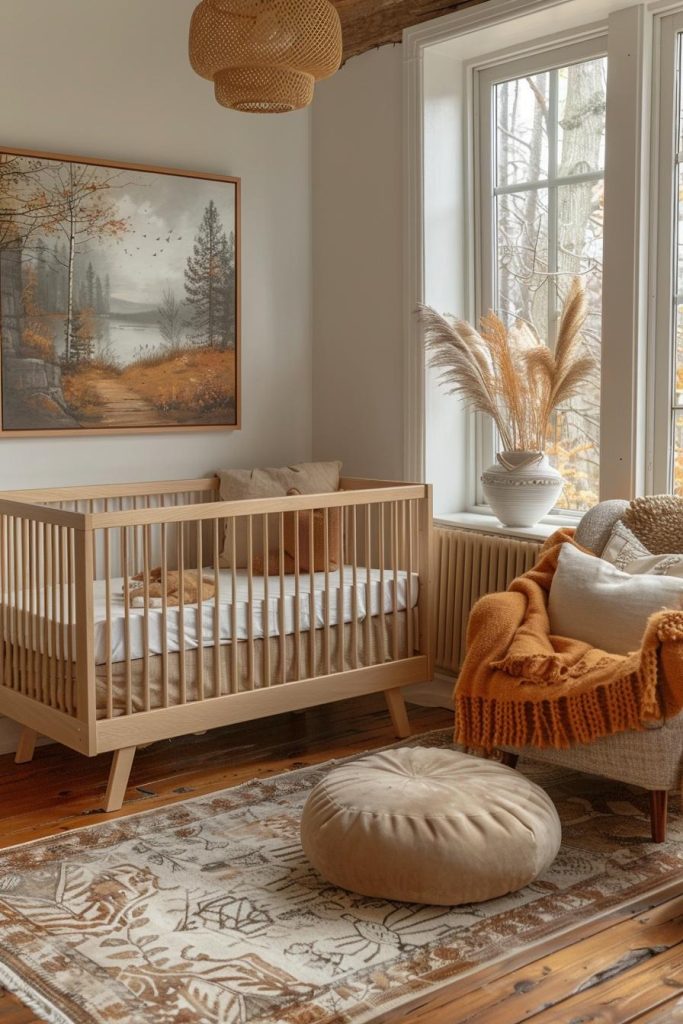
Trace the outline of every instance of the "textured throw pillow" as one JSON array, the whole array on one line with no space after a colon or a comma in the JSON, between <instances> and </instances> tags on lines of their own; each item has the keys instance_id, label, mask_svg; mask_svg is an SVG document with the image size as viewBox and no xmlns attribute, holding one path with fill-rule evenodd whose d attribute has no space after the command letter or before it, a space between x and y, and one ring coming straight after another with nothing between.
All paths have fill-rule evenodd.
<instances>
[{"instance_id":1,"label":"textured throw pillow","mask_svg":"<svg viewBox=\"0 0 683 1024\"><path fill-rule=\"evenodd\" d=\"M645 546L628 528L623 522L617 521L602 554L602 558L628 574L648 574L653 575L683 577L683 554L652 554Z\"/></svg>"},{"instance_id":2,"label":"textured throw pillow","mask_svg":"<svg viewBox=\"0 0 683 1024\"><path fill-rule=\"evenodd\" d=\"M632 575L621 571L603 559L583 552L566 543L562 548L550 591L548 608L551 634L581 640L598 649L622 655L639 650L649 617L662 609L683 607L683 580L650 574Z\"/></svg>"},{"instance_id":3,"label":"textured throw pillow","mask_svg":"<svg viewBox=\"0 0 683 1024\"><path fill-rule=\"evenodd\" d=\"M683 497L671 495L657 495L637 498L631 501L623 516L624 523L653 554L683 553Z\"/></svg>"},{"instance_id":4,"label":"textured throw pillow","mask_svg":"<svg viewBox=\"0 0 683 1024\"><path fill-rule=\"evenodd\" d=\"M286 467L248 470L229 470L219 471L221 500L230 501L285 496L292 491L303 494L316 494L339 491L341 462L333 462L303 463ZM254 520L253 556L260 559L261 566L270 561L273 553L277 555L279 544L279 516L268 516L268 553L264 553L262 524ZM248 564L248 551L245 523L238 520L235 539L237 566L242 568ZM231 567L231 521L226 519L224 547L219 560L223 566Z\"/></svg>"}]
</instances>

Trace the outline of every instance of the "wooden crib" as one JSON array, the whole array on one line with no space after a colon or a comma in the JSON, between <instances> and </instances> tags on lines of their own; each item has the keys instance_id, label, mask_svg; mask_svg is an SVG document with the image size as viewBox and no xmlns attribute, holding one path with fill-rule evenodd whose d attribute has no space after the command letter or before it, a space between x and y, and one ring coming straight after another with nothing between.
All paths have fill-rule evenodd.
<instances>
[{"instance_id":1,"label":"wooden crib","mask_svg":"<svg viewBox=\"0 0 683 1024\"><path fill-rule=\"evenodd\" d=\"M343 479L340 492L227 502L219 500L218 477L191 480L6 492L0 494L0 713L22 725L16 763L31 760L37 736L44 735L88 756L114 751L105 803L107 811L121 808L136 747L153 741L382 690L398 737L410 732L400 687L430 680L433 673L429 604L432 504L428 485ZM213 596L190 604L183 597L184 584L202 577ZM165 586L176 571L180 594L175 605ZM142 575L135 608L126 597L136 575ZM259 557L268 564L269 552L275 575L257 572ZM161 594L152 599L154 568L161 579Z\"/></svg>"}]
</instances>

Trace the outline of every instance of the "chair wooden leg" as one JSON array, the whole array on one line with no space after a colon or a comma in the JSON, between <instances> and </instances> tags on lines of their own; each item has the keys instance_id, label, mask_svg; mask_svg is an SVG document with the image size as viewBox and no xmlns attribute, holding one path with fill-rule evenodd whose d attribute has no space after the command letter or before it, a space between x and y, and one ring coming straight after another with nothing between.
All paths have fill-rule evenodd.
<instances>
[{"instance_id":1,"label":"chair wooden leg","mask_svg":"<svg viewBox=\"0 0 683 1024\"><path fill-rule=\"evenodd\" d=\"M383 691L395 733L398 738L408 738L411 734L411 729L407 714L404 697L399 687Z\"/></svg>"},{"instance_id":2,"label":"chair wooden leg","mask_svg":"<svg viewBox=\"0 0 683 1024\"><path fill-rule=\"evenodd\" d=\"M500 763L511 768L515 769L519 759L519 755L512 752L504 751L500 751Z\"/></svg>"},{"instance_id":3,"label":"chair wooden leg","mask_svg":"<svg viewBox=\"0 0 683 1024\"><path fill-rule=\"evenodd\" d=\"M662 843L666 841L667 827L668 793L665 789L657 791L650 791L650 815L652 840L656 843Z\"/></svg>"},{"instance_id":4,"label":"chair wooden leg","mask_svg":"<svg viewBox=\"0 0 683 1024\"><path fill-rule=\"evenodd\" d=\"M115 750L113 757L105 799L105 810L109 812L119 810L122 806L136 750L136 746Z\"/></svg>"},{"instance_id":5,"label":"chair wooden leg","mask_svg":"<svg viewBox=\"0 0 683 1024\"><path fill-rule=\"evenodd\" d=\"M23 727L18 742L15 757L15 763L20 764L30 762L33 757L38 734L35 730L27 727Z\"/></svg>"}]
</instances>

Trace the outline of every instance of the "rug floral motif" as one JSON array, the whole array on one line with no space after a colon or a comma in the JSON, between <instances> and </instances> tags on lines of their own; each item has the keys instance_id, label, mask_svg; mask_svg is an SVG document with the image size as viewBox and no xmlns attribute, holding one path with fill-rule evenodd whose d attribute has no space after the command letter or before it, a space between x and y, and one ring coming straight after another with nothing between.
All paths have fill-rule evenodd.
<instances>
[{"instance_id":1,"label":"rug floral motif","mask_svg":"<svg viewBox=\"0 0 683 1024\"><path fill-rule=\"evenodd\" d=\"M359 1024L514 949L526 945L668 879L683 867L683 818L673 810L668 843L656 846L649 841L646 794L626 786L538 764L523 764L523 771L550 793L563 821L563 845L555 862L537 882L515 894L481 904L447 908L396 903L360 897L328 885L307 862L299 843L299 820L307 794L335 763L330 762L126 818L0 852L0 982L23 998L43 1020L63 1024ZM418 737L413 744L448 746L449 732Z\"/></svg>"}]
</instances>

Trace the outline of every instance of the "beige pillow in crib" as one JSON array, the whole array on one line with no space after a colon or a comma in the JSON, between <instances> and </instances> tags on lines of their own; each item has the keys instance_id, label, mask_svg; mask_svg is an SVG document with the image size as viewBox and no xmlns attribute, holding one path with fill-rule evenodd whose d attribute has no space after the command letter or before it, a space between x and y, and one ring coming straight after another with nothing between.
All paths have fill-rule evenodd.
<instances>
[{"instance_id":1,"label":"beige pillow in crib","mask_svg":"<svg viewBox=\"0 0 683 1024\"><path fill-rule=\"evenodd\" d=\"M303 494L313 494L335 492L339 490L342 463L338 461L302 463L286 467L246 470L240 469L219 471L221 500L230 501L286 496L289 491L295 490ZM238 567L246 567L248 560L248 549L245 523L240 522L236 531L236 558ZM270 516L268 526L268 552L277 551L279 538L279 520L277 516ZM225 567L231 567L231 533L230 521L226 520L223 552L219 563ZM263 524L257 517L253 522L253 553L263 555Z\"/></svg>"}]
</instances>

